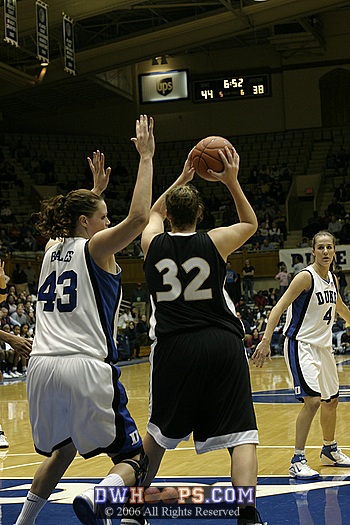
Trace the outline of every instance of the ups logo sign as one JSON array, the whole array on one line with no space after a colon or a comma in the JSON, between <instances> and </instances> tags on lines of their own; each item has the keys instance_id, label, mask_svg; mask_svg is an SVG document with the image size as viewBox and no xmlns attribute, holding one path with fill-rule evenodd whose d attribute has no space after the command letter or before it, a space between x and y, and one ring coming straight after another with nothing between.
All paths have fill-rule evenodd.
<instances>
[{"instance_id":1,"label":"ups logo sign","mask_svg":"<svg viewBox=\"0 0 350 525\"><path fill-rule=\"evenodd\" d=\"M162 79L156 84L156 89L159 94L163 96L167 96L169 94L173 91L173 81L171 77L166 78Z\"/></svg>"}]
</instances>

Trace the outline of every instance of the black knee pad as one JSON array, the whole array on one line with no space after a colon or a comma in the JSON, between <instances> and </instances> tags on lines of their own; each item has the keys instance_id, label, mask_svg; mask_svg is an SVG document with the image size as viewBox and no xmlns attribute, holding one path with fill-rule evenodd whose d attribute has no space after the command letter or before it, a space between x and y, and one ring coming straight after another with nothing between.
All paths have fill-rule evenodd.
<instances>
[{"instance_id":1,"label":"black knee pad","mask_svg":"<svg viewBox=\"0 0 350 525\"><path fill-rule=\"evenodd\" d=\"M141 451L140 460L132 459L124 459L119 463L125 463L131 466L135 473L136 482L135 485L138 486L142 484L142 482L146 476L148 470L149 460L148 456L145 453L142 446Z\"/></svg>"}]
</instances>

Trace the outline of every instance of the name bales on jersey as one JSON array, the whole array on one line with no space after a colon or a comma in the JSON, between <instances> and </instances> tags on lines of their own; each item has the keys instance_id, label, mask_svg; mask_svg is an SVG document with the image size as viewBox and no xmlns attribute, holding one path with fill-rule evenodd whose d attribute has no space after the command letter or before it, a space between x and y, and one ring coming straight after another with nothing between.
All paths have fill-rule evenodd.
<instances>
[{"instance_id":1,"label":"name bales on jersey","mask_svg":"<svg viewBox=\"0 0 350 525\"><path fill-rule=\"evenodd\" d=\"M337 298L337 292L335 291L325 291L323 292L316 292L315 294L317 298L318 302L318 305L322 305L326 303L332 303L336 304Z\"/></svg>"},{"instance_id":2,"label":"name bales on jersey","mask_svg":"<svg viewBox=\"0 0 350 525\"><path fill-rule=\"evenodd\" d=\"M64 257L61 256L61 251L60 250L52 252L50 262L55 262L53 261L57 260L61 262L69 262L71 261L74 254L74 251L72 250L68 250Z\"/></svg>"}]
</instances>

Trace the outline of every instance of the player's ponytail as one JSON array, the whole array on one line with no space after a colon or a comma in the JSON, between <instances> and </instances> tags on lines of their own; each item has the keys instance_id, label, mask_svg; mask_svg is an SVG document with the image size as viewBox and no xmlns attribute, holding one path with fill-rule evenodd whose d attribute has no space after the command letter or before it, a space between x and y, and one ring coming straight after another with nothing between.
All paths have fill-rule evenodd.
<instances>
[{"instance_id":1,"label":"player's ponytail","mask_svg":"<svg viewBox=\"0 0 350 525\"><path fill-rule=\"evenodd\" d=\"M96 211L98 204L103 198L88 190L81 189L72 191L65 196L59 195L46 200L42 201L41 205L41 209L39 213L35 214L38 218L36 225L37 230L45 237L54 239L59 238L63 238L73 236L76 229L79 217L83 214L91 218Z\"/></svg>"}]
</instances>

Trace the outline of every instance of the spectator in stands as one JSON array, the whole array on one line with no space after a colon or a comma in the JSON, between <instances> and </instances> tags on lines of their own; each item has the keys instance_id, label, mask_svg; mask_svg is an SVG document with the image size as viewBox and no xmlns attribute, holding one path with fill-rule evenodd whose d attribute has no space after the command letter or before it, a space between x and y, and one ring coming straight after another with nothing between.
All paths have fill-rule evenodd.
<instances>
[{"instance_id":1,"label":"spectator in stands","mask_svg":"<svg viewBox=\"0 0 350 525\"><path fill-rule=\"evenodd\" d=\"M245 263L245 264L242 270L243 279L243 283L244 299L246 303L251 302L253 302L254 296L254 278L255 268L250 264L250 260L246 258Z\"/></svg>"},{"instance_id":2,"label":"spectator in stands","mask_svg":"<svg viewBox=\"0 0 350 525\"><path fill-rule=\"evenodd\" d=\"M261 251L273 251L276 249L274 244L271 242L270 242L268 238L265 238L260 248Z\"/></svg>"},{"instance_id":3,"label":"spectator in stands","mask_svg":"<svg viewBox=\"0 0 350 525\"><path fill-rule=\"evenodd\" d=\"M1 329L6 325L10 325L10 317L8 313L8 309L4 306L2 306L0 312L0 329ZM2 304L4 304L3 302Z\"/></svg>"},{"instance_id":4,"label":"spectator in stands","mask_svg":"<svg viewBox=\"0 0 350 525\"><path fill-rule=\"evenodd\" d=\"M283 237L284 242L287 238L287 226L286 217L278 207L274 220L276 223L277 228L279 228Z\"/></svg>"},{"instance_id":5,"label":"spectator in stands","mask_svg":"<svg viewBox=\"0 0 350 525\"><path fill-rule=\"evenodd\" d=\"M16 312L17 305L16 304L16 299L14 295L10 293L9 292L6 301L3 303L1 304L7 308L9 316Z\"/></svg>"},{"instance_id":6,"label":"spectator in stands","mask_svg":"<svg viewBox=\"0 0 350 525\"><path fill-rule=\"evenodd\" d=\"M345 214L344 222L341 229L339 233L339 240L340 244L350 244L350 218L349 214Z\"/></svg>"},{"instance_id":7,"label":"spectator in stands","mask_svg":"<svg viewBox=\"0 0 350 525\"><path fill-rule=\"evenodd\" d=\"M16 263L15 268L12 273L11 279L13 283L15 283L18 294L19 293L23 290L25 290L27 295L29 291L28 288L28 281L27 276L25 272L19 263Z\"/></svg>"},{"instance_id":8,"label":"spectator in stands","mask_svg":"<svg viewBox=\"0 0 350 525\"><path fill-rule=\"evenodd\" d=\"M255 295L254 302L255 306L257 306L258 308L262 305L265 310L265 308L267 304L267 298L265 294L264 296L263 290L259 290L257 294Z\"/></svg>"},{"instance_id":9,"label":"spectator in stands","mask_svg":"<svg viewBox=\"0 0 350 525\"><path fill-rule=\"evenodd\" d=\"M278 300L284 294L287 289L289 285L290 279L290 274L288 273L286 265L283 263L278 263L279 271L274 278L279 281L280 285L279 286L279 291Z\"/></svg>"},{"instance_id":10,"label":"spectator in stands","mask_svg":"<svg viewBox=\"0 0 350 525\"><path fill-rule=\"evenodd\" d=\"M289 183L292 179L292 172L290 168L288 167L287 163L282 163L281 170L280 179L282 180L289 181Z\"/></svg>"},{"instance_id":11,"label":"spectator in stands","mask_svg":"<svg viewBox=\"0 0 350 525\"><path fill-rule=\"evenodd\" d=\"M147 322L147 318L146 315L142 315L140 320L139 321L136 326L138 341L140 346L148 346L150 342L149 337L149 326Z\"/></svg>"},{"instance_id":12,"label":"spectator in stands","mask_svg":"<svg viewBox=\"0 0 350 525\"><path fill-rule=\"evenodd\" d=\"M138 335L135 324L133 321L129 321L124 333L128 338L130 347L130 353L132 359L132 357L139 358L140 356L140 345L138 337ZM133 353L135 349L135 356L133 356Z\"/></svg>"},{"instance_id":13,"label":"spectator in stands","mask_svg":"<svg viewBox=\"0 0 350 525\"><path fill-rule=\"evenodd\" d=\"M124 330L127 328L128 322L133 320L132 315L131 317L131 312L129 308L126 308L119 316L117 325L119 330L120 329Z\"/></svg>"},{"instance_id":14,"label":"spectator in stands","mask_svg":"<svg viewBox=\"0 0 350 525\"><path fill-rule=\"evenodd\" d=\"M243 317L241 318L247 320L250 324L253 320L253 316L250 309L247 305L243 296L241 296L238 304L236 307L236 312L239 312L241 315Z\"/></svg>"},{"instance_id":15,"label":"spectator in stands","mask_svg":"<svg viewBox=\"0 0 350 525\"><path fill-rule=\"evenodd\" d=\"M346 202L348 199L347 191L346 187L344 183L341 183L338 188L336 188L333 195L337 200L339 202Z\"/></svg>"},{"instance_id":16,"label":"spectator in stands","mask_svg":"<svg viewBox=\"0 0 350 525\"><path fill-rule=\"evenodd\" d=\"M260 225L260 235L262 236L263 240L267 239L269 234L267 226L265 221L262 221Z\"/></svg>"},{"instance_id":17,"label":"spectator in stands","mask_svg":"<svg viewBox=\"0 0 350 525\"><path fill-rule=\"evenodd\" d=\"M264 238L261 234L261 232L259 228L258 228L255 234L250 238L248 242L254 246L257 242L259 245L259 250L261 245L264 239Z\"/></svg>"},{"instance_id":18,"label":"spectator in stands","mask_svg":"<svg viewBox=\"0 0 350 525\"><path fill-rule=\"evenodd\" d=\"M297 244L297 246L302 248L309 247L312 245L309 243L311 243L310 239L307 238L309 237L304 236L301 241L301 242Z\"/></svg>"},{"instance_id":19,"label":"spectator in stands","mask_svg":"<svg viewBox=\"0 0 350 525\"><path fill-rule=\"evenodd\" d=\"M328 206L326 210L326 211L330 216L334 215L337 219L342 218L345 216L345 210L343 205L339 202L338 201L336 197L333 197L331 202Z\"/></svg>"},{"instance_id":20,"label":"spectator in stands","mask_svg":"<svg viewBox=\"0 0 350 525\"><path fill-rule=\"evenodd\" d=\"M245 333L246 335L250 335L252 333L252 329L248 320L242 317L241 313L240 311L236 311L236 314L237 316L241 321L244 327Z\"/></svg>"},{"instance_id":21,"label":"spectator in stands","mask_svg":"<svg viewBox=\"0 0 350 525\"><path fill-rule=\"evenodd\" d=\"M142 284L141 282L137 282L134 289L131 294L131 302L133 307L137 309L138 313L138 318L141 318L141 316L147 314L147 306L149 302L149 297L148 293L144 288L143 290Z\"/></svg>"},{"instance_id":22,"label":"spectator in stands","mask_svg":"<svg viewBox=\"0 0 350 525\"><path fill-rule=\"evenodd\" d=\"M27 316L24 310L24 307L22 303L21 303L17 305L16 310L13 314L10 315L10 324L13 326L21 326L25 324L29 324Z\"/></svg>"},{"instance_id":23,"label":"spectator in stands","mask_svg":"<svg viewBox=\"0 0 350 525\"><path fill-rule=\"evenodd\" d=\"M333 324L332 329L332 335L333 345L338 349L341 345L341 337L345 332L345 322L343 318L342 319L338 313L337 312L336 317L336 318Z\"/></svg>"},{"instance_id":24,"label":"spectator in stands","mask_svg":"<svg viewBox=\"0 0 350 525\"><path fill-rule=\"evenodd\" d=\"M262 335L259 334L259 329L255 328L252 333L247 339L247 352L249 357L251 357L251 356L255 350L256 346L258 345L262 338Z\"/></svg>"},{"instance_id":25,"label":"spectator in stands","mask_svg":"<svg viewBox=\"0 0 350 525\"><path fill-rule=\"evenodd\" d=\"M334 214L331 216L331 220L328 225L328 231L329 231L333 234L335 238L339 238L339 234L342 228L342 223L339 219L338 220Z\"/></svg>"},{"instance_id":26,"label":"spectator in stands","mask_svg":"<svg viewBox=\"0 0 350 525\"><path fill-rule=\"evenodd\" d=\"M10 253L13 251L13 247L11 243L11 240L7 233L5 228L1 228L0 231L0 242L3 248L5 247L7 252Z\"/></svg>"},{"instance_id":27,"label":"spectator in stands","mask_svg":"<svg viewBox=\"0 0 350 525\"><path fill-rule=\"evenodd\" d=\"M271 227L270 227L268 232L270 241L273 242L277 242L279 243L281 239L281 232L280 228L278 228L276 221L272 221Z\"/></svg>"},{"instance_id":28,"label":"spectator in stands","mask_svg":"<svg viewBox=\"0 0 350 525\"><path fill-rule=\"evenodd\" d=\"M292 277L294 277L306 266L303 261L302 257L300 255L296 255L294 259L294 263L292 266Z\"/></svg>"},{"instance_id":29,"label":"spectator in stands","mask_svg":"<svg viewBox=\"0 0 350 525\"><path fill-rule=\"evenodd\" d=\"M269 288L268 299L268 304L269 306L273 306L277 303L278 299L278 294L275 288Z\"/></svg>"},{"instance_id":30,"label":"spectator in stands","mask_svg":"<svg viewBox=\"0 0 350 525\"><path fill-rule=\"evenodd\" d=\"M340 265L336 265L334 272L336 276L338 281L339 291L340 295L344 302L345 302L345 290L347 286L347 280L345 275Z\"/></svg>"},{"instance_id":31,"label":"spectator in stands","mask_svg":"<svg viewBox=\"0 0 350 525\"><path fill-rule=\"evenodd\" d=\"M237 299L237 295L236 284L238 280L238 275L232 267L230 262L228 261L226 264L226 273L225 288L228 294L233 302L236 303Z\"/></svg>"}]
</instances>

